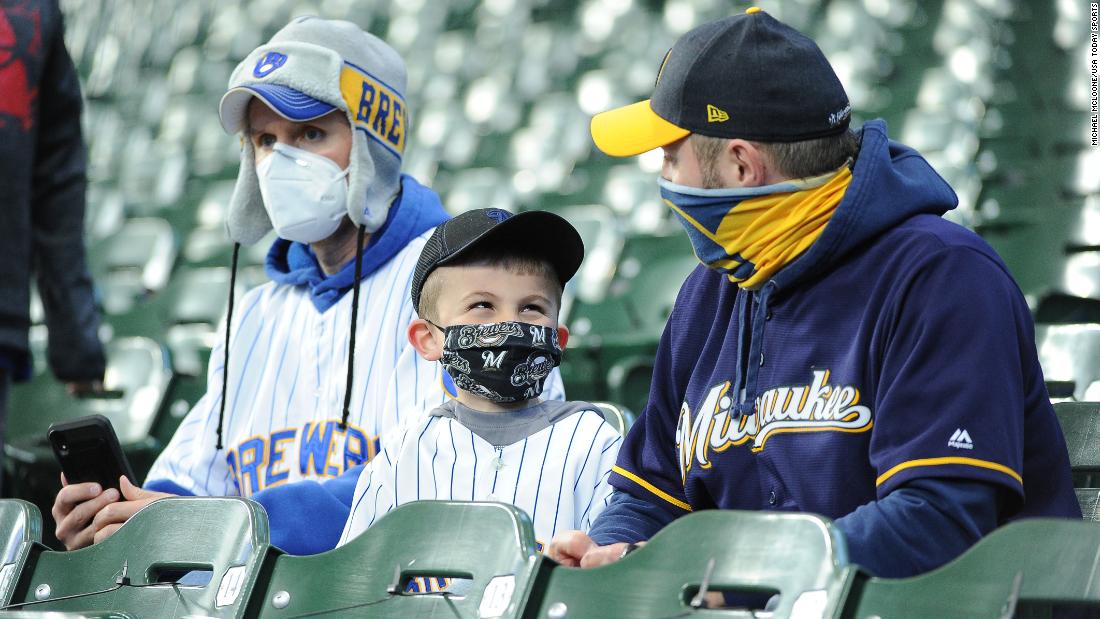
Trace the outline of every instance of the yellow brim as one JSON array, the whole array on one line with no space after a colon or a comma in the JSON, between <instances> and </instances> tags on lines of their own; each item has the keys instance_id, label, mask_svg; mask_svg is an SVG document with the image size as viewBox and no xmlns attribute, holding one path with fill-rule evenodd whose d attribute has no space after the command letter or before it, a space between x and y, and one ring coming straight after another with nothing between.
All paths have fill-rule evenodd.
<instances>
[{"instance_id":1,"label":"yellow brim","mask_svg":"<svg viewBox=\"0 0 1100 619\"><path fill-rule=\"evenodd\" d=\"M590 128L594 143L605 154L617 157L625 157L637 155L672 143L689 135L690 131L681 128L665 120L652 111L649 99L637 103L600 113L592 118Z\"/></svg>"}]
</instances>

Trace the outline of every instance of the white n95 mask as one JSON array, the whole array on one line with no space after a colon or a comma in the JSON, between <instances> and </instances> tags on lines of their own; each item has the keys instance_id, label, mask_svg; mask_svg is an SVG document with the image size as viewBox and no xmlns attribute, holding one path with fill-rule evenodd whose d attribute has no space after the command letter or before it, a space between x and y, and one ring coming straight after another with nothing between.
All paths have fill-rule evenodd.
<instances>
[{"instance_id":1,"label":"white n95 mask","mask_svg":"<svg viewBox=\"0 0 1100 619\"><path fill-rule=\"evenodd\" d=\"M347 169L342 170L331 160L323 156L277 142L272 152L256 166L259 187L265 208L278 237L306 244L323 240L335 232L347 211Z\"/></svg>"}]
</instances>

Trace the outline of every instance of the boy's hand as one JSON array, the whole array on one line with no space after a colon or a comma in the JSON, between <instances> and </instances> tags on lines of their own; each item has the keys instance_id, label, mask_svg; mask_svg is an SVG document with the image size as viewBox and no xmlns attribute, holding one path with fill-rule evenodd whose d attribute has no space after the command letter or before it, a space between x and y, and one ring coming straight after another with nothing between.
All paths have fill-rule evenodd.
<instances>
[{"instance_id":1,"label":"boy's hand","mask_svg":"<svg viewBox=\"0 0 1100 619\"><path fill-rule=\"evenodd\" d=\"M106 506L119 500L120 496L118 490L111 488L104 491L98 483L83 483L69 485L63 474L61 476L62 487L56 497L51 512L56 523L55 534L68 550L73 550L93 544L95 531L92 522L97 513Z\"/></svg>"},{"instance_id":2,"label":"boy's hand","mask_svg":"<svg viewBox=\"0 0 1100 619\"><path fill-rule=\"evenodd\" d=\"M99 543L117 531L130 517L153 501L174 495L167 493L148 491L134 485L123 475L120 479L121 494L124 500L106 505L95 514L92 524L94 531L94 543Z\"/></svg>"},{"instance_id":3,"label":"boy's hand","mask_svg":"<svg viewBox=\"0 0 1100 619\"><path fill-rule=\"evenodd\" d=\"M617 543L604 546L598 545L585 534L579 531L568 531L553 537L546 555L565 566L587 568L597 567L615 562L621 558L629 545L625 543ZM640 542L636 545L644 545L646 542Z\"/></svg>"}]
</instances>

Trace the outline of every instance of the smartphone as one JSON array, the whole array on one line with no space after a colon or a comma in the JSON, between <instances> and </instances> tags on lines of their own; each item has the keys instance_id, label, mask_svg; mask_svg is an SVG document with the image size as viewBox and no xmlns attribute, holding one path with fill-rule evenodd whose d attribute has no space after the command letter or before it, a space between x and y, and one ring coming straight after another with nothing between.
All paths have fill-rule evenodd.
<instances>
[{"instance_id":1,"label":"smartphone","mask_svg":"<svg viewBox=\"0 0 1100 619\"><path fill-rule=\"evenodd\" d=\"M97 482L103 489L112 488L119 489L119 477L125 476L136 485L136 479L121 447L111 423L106 417L96 414L69 421L52 424L46 434L68 483Z\"/></svg>"}]
</instances>

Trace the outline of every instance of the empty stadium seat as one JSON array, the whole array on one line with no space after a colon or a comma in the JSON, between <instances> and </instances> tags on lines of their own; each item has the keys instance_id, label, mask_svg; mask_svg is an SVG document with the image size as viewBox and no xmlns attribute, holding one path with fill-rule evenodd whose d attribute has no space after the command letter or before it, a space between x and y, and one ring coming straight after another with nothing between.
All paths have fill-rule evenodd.
<instances>
[{"instance_id":1,"label":"empty stadium seat","mask_svg":"<svg viewBox=\"0 0 1100 619\"><path fill-rule=\"evenodd\" d=\"M1100 489L1096 488L1076 488L1075 491L1082 513L1084 520L1096 522L1100 522Z\"/></svg>"},{"instance_id":2,"label":"empty stadium seat","mask_svg":"<svg viewBox=\"0 0 1100 619\"><path fill-rule=\"evenodd\" d=\"M1100 402L1060 402L1053 405L1066 440L1075 487L1080 488L1091 488L1100 487L1100 440L1096 440L1100 428Z\"/></svg>"},{"instance_id":3,"label":"empty stadium seat","mask_svg":"<svg viewBox=\"0 0 1100 619\"><path fill-rule=\"evenodd\" d=\"M320 555L306 556L279 555L265 587L256 591L250 611L261 618L324 616L410 617L419 616L519 617L526 605L541 558L536 550L532 525L527 515L513 506L497 503L467 503L444 501L418 501L399 506L346 545ZM417 578L447 577L459 591L443 594L406 594L407 583Z\"/></svg>"},{"instance_id":4,"label":"empty stadium seat","mask_svg":"<svg viewBox=\"0 0 1100 619\"><path fill-rule=\"evenodd\" d=\"M768 598L779 595L767 604L774 617L806 616L829 617L840 608L846 587L855 576L855 569L845 565L846 547L842 535L828 520L808 514L782 514L709 509L680 518L655 535L647 544L616 563L590 570L554 566L537 601L537 613L528 613L529 617L628 617L636 619L693 615L692 600L701 589Z\"/></svg>"},{"instance_id":5,"label":"empty stadium seat","mask_svg":"<svg viewBox=\"0 0 1100 619\"><path fill-rule=\"evenodd\" d=\"M607 422L614 427L620 434L625 436L626 433L632 425L636 418L635 414L629 409L611 402L593 402L600 410Z\"/></svg>"},{"instance_id":6,"label":"empty stadium seat","mask_svg":"<svg viewBox=\"0 0 1100 619\"><path fill-rule=\"evenodd\" d=\"M194 616L243 617L254 586L270 553L267 516L261 506L243 499L187 497L158 500L136 514L108 540L77 551L58 552L35 546L11 599L15 602L38 602L25 605L23 610L78 611L115 611L141 617L173 617Z\"/></svg>"},{"instance_id":7,"label":"empty stadium seat","mask_svg":"<svg viewBox=\"0 0 1100 619\"><path fill-rule=\"evenodd\" d=\"M1036 329L1036 343L1042 368L1053 397L1060 396L1081 400L1100 400L1100 324L1067 324L1063 325L1039 325Z\"/></svg>"},{"instance_id":8,"label":"empty stadium seat","mask_svg":"<svg viewBox=\"0 0 1100 619\"><path fill-rule=\"evenodd\" d=\"M33 504L17 499L2 499L0 503L0 538L3 542L0 570L0 607L8 604L33 546L41 541L42 525L41 513Z\"/></svg>"},{"instance_id":9,"label":"empty stadium seat","mask_svg":"<svg viewBox=\"0 0 1100 619\"><path fill-rule=\"evenodd\" d=\"M1087 607L1093 612L1100 608L1100 576L1094 568L1100 558L1100 527L1095 523L1061 519L1030 519L1009 524L991 533L957 559L934 571L908 579L860 579L853 587L844 616L854 619L893 618L1050 617L1051 607L1063 609ZM1074 617L1095 615L1066 614Z\"/></svg>"}]
</instances>

